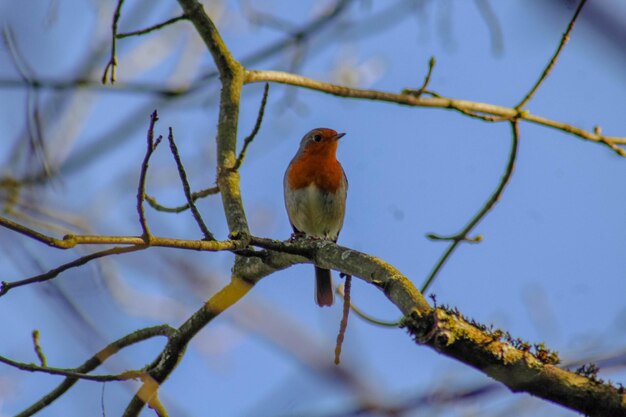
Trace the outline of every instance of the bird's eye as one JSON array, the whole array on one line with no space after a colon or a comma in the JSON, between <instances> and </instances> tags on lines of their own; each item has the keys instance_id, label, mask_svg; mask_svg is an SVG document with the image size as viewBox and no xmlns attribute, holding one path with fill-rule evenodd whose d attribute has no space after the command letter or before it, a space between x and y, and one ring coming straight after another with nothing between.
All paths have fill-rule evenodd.
<instances>
[{"instance_id":1,"label":"bird's eye","mask_svg":"<svg viewBox=\"0 0 626 417\"><path fill-rule=\"evenodd\" d=\"M321 135L317 134L313 136L313 140L316 142L320 142L322 138Z\"/></svg>"}]
</instances>

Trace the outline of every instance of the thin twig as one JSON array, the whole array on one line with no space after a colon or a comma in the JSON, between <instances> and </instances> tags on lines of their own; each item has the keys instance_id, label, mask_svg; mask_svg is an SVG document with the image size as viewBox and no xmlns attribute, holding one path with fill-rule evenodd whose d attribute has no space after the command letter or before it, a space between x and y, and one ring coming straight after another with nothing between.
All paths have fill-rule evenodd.
<instances>
[{"instance_id":1,"label":"thin twig","mask_svg":"<svg viewBox=\"0 0 626 417\"><path fill-rule=\"evenodd\" d=\"M433 55L429 60L429 65L427 74L425 78L422 86L419 91L420 91L419 95L420 94L427 89L428 86L430 82L434 67L436 63L435 58Z\"/></svg>"},{"instance_id":2,"label":"thin twig","mask_svg":"<svg viewBox=\"0 0 626 417\"><path fill-rule=\"evenodd\" d=\"M341 352L347 326L351 303L350 299L351 291L351 284L352 276L347 274L342 274L345 278L345 282L343 302L343 306L342 317L339 330L337 337L335 351L335 356L334 361L335 365L339 365L340 363Z\"/></svg>"},{"instance_id":3,"label":"thin twig","mask_svg":"<svg viewBox=\"0 0 626 417\"><path fill-rule=\"evenodd\" d=\"M147 135L147 149L141 166L138 189L137 196L137 209L139 217L139 221L142 229L142 236L145 240L146 244L149 244L152 236L146 219L143 203L145 196L145 185L148 167L151 156L163 137L159 136L155 143L154 138L154 129L156 122L158 119L158 115L156 110L154 110L150 117L150 122Z\"/></svg>"},{"instance_id":4,"label":"thin twig","mask_svg":"<svg viewBox=\"0 0 626 417\"><path fill-rule=\"evenodd\" d=\"M534 85L531 89L515 108L520 109L524 107L531 99L543 82L547 77L556 63L563 48L569 40L570 34L579 15L586 1L587 0L581 0L565 32L563 33L562 38L553 56Z\"/></svg>"},{"instance_id":5,"label":"thin twig","mask_svg":"<svg viewBox=\"0 0 626 417\"><path fill-rule=\"evenodd\" d=\"M423 94L428 91L427 88L431 78L432 74L436 61L433 55L429 60L429 65L428 70L423 83L421 87L416 90L409 89L405 89L401 92L404 94L409 94L415 97L419 97Z\"/></svg>"},{"instance_id":6,"label":"thin twig","mask_svg":"<svg viewBox=\"0 0 626 417\"><path fill-rule=\"evenodd\" d=\"M350 306L351 310L359 317L368 322L382 327L391 327L396 328L400 326L401 320L392 321L388 321L377 319L371 316L366 313L352 302L351 301ZM340 297L344 299L344 294L342 286L337 286L336 291Z\"/></svg>"},{"instance_id":7,"label":"thin twig","mask_svg":"<svg viewBox=\"0 0 626 417\"><path fill-rule=\"evenodd\" d=\"M110 76L109 80L111 84L115 83L116 79L116 68L118 64L116 53L116 39L118 22L121 14L121 10L124 0L119 0L115 10L112 23L111 48L111 53L110 58L105 68L103 75L101 79L102 84L106 84L110 69Z\"/></svg>"},{"instance_id":8,"label":"thin twig","mask_svg":"<svg viewBox=\"0 0 626 417\"><path fill-rule=\"evenodd\" d=\"M39 340L40 335L39 330L35 329L32 333L32 337L34 349L42 367L46 367L47 365L47 361L42 349L40 345L40 338Z\"/></svg>"},{"instance_id":9,"label":"thin twig","mask_svg":"<svg viewBox=\"0 0 626 417\"><path fill-rule=\"evenodd\" d=\"M169 129L168 139L171 151L177 166L179 175L183 186L183 190L193 216L195 220L202 232L206 241L215 241L213 234L209 231L192 199L189 182L176 145L171 126Z\"/></svg>"},{"instance_id":10,"label":"thin twig","mask_svg":"<svg viewBox=\"0 0 626 417\"><path fill-rule=\"evenodd\" d=\"M434 233L429 233L425 235L428 239L433 240L446 241L461 240L468 243L479 243L483 240L483 236L480 234L473 237L466 236L460 235L453 235L449 236L441 235Z\"/></svg>"},{"instance_id":11,"label":"thin twig","mask_svg":"<svg viewBox=\"0 0 626 417\"><path fill-rule=\"evenodd\" d=\"M104 383L102 383L101 397L100 400L101 412L103 417L106 417L105 406L105 401L104 397L106 384Z\"/></svg>"},{"instance_id":12,"label":"thin twig","mask_svg":"<svg viewBox=\"0 0 626 417\"><path fill-rule=\"evenodd\" d=\"M0 296L4 295L10 290L14 288L36 283L44 282L52 279L56 277L61 273L67 270L81 266L93 260L108 256L133 252L147 248L149 246L143 245L135 245L137 246L121 247L115 247L101 251L86 255L41 274L23 280L8 282L3 280L0 284Z\"/></svg>"},{"instance_id":13,"label":"thin twig","mask_svg":"<svg viewBox=\"0 0 626 417\"><path fill-rule=\"evenodd\" d=\"M246 155L246 152L248 147L254 139L258 132L260 128L264 114L265 108L267 101L268 94L269 88L269 83L266 83L264 89L263 95L260 107L254 128L249 136L245 138L243 146L235 163L232 169L236 171L239 169Z\"/></svg>"},{"instance_id":14,"label":"thin twig","mask_svg":"<svg viewBox=\"0 0 626 417\"><path fill-rule=\"evenodd\" d=\"M41 366L19 362L0 356L0 362L18 369L31 372L38 372L47 373L53 375L60 375L77 379L106 382L107 381L123 381L131 379L141 378L145 373L145 371L136 370L126 371L117 375L93 375L80 372L75 369L57 368L53 367Z\"/></svg>"},{"instance_id":15,"label":"thin twig","mask_svg":"<svg viewBox=\"0 0 626 417\"><path fill-rule=\"evenodd\" d=\"M452 240L452 241L427 278L422 286L421 291L424 294L435 279L441 269L457 247L462 242L476 242L479 238L469 238L468 236L473 229L493 208L499 200L506 186L509 182L513 172L518 151L519 137L519 121L516 119L511 121L512 135L512 140L510 152L505 171L496 189L476 215L471 219L461 232L449 237L444 237L433 234L426 235L437 240Z\"/></svg>"},{"instance_id":16,"label":"thin twig","mask_svg":"<svg viewBox=\"0 0 626 417\"><path fill-rule=\"evenodd\" d=\"M184 211L190 208L188 203L179 206L173 207L168 207L161 204L153 197L147 194L146 193L145 199L151 207L157 211L164 212L175 213L179 213ZM193 202L205 197L219 193L219 189L217 185L209 188L201 190L200 191L191 193L191 198Z\"/></svg>"},{"instance_id":17,"label":"thin twig","mask_svg":"<svg viewBox=\"0 0 626 417\"><path fill-rule=\"evenodd\" d=\"M177 22L181 20L186 20L187 16L184 14L167 20L163 22L140 30L129 32L117 34L116 37L117 39L121 39L133 36L138 36L146 34Z\"/></svg>"},{"instance_id":18,"label":"thin twig","mask_svg":"<svg viewBox=\"0 0 626 417\"><path fill-rule=\"evenodd\" d=\"M156 336L164 336L171 338L175 335L176 330L168 325L162 325L138 330L119 339L111 343L74 370L80 374L85 374L93 370L106 361L111 356L126 347L140 342ZM73 377L68 377L50 392L44 396L25 410L18 414L16 417L29 417L46 407L60 397L76 383L80 379Z\"/></svg>"}]
</instances>

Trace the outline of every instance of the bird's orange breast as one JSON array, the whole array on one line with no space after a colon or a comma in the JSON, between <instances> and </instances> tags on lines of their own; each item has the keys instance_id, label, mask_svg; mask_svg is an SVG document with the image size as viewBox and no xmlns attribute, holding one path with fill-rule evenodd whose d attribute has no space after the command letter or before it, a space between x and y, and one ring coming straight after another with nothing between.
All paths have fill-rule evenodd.
<instances>
[{"instance_id":1,"label":"bird's orange breast","mask_svg":"<svg viewBox=\"0 0 626 417\"><path fill-rule=\"evenodd\" d=\"M292 189L297 190L308 186L313 183L322 190L333 193L341 187L344 175L342 167L335 157L336 144L334 149L330 153L328 149L312 150L307 150L298 158L291 163L287 177L289 185Z\"/></svg>"}]
</instances>

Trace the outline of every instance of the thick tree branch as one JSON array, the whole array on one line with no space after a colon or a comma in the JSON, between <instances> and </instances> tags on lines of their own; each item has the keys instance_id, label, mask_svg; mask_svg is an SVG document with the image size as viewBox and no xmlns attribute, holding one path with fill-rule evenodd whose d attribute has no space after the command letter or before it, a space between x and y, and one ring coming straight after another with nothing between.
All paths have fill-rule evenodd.
<instances>
[{"instance_id":1,"label":"thick tree branch","mask_svg":"<svg viewBox=\"0 0 626 417\"><path fill-rule=\"evenodd\" d=\"M179 0L181 7L198 32L212 55L219 72L222 88L221 90L217 140L217 160L218 164L217 183L221 195L225 213L231 235L235 236L240 234L249 235L249 230L240 191L240 175L234 168L237 159L236 146L241 91L244 79L244 70L240 63L234 58L225 44L213 22L206 13L201 3L196 0Z\"/></svg>"},{"instance_id":2,"label":"thick tree branch","mask_svg":"<svg viewBox=\"0 0 626 417\"><path fill-rule=\"evenodd\" d=\"M606 383L562 369L547 360L542 360L528 351L517 348L509 340L503 339L501 331L491 332L473 322L469 322L458 313L437 309L431 315L432 327L424 326L425 318L418 315L408 318L405 322L405 326L418 342L426 344L443 354L461 361L473 367L505 385L513 392L525 392L537 397L553 402L591 417L626 416L626 394L620 389Z\"/></svg>"},{"instance_id":3,"label":"thick tree branch","mask_svg":"<svg viewBox=\"0 0 626 417\"><path fill-rule=\"evenodd\" d=\"M235 267L233 272L248 282L256 282L271 273L297 263L308 262L324 268L331 268L348 275L356 276L382 290L394 303L405 316L410 314L415 310L425 314L432 309L419 291L415 287L403 274L392 265L376 257L347 248L336 245L329 241L312 241L304 239L291 243L256 237L250 237L250 244L259 247L298 256L298 257L277 256L273 259L263 258L266 268Z\"/></svg>"},{"instance_id":4,"label":"thick tree branch","mask_svg":"<svg viewBox=\"0 0 626 417\"><path fill-rule=\"evenodd\" d=\"M611 416L626 415L626 393L612 385L557 367L558 358L550 354L542 347L534 354L524 346L530 345L513 339L501 330L490 330L484 326L465 318L458 312L430 306L409 279L392 266L379 259L363 253L328 242L303 241L283 242L251 237L251 244L270 250L265 270L257 267L247 268L240 264L235 271L250 280L258 280L276 270L306 258L319 266L330 268L355 276L380 288L391 302L405 315L404 325L415 338L418 343L427 345L439 352L471 366L509 387L514 392L525 392L591 416ZM282 255L272 254L271 251L281 251Z\"/></svg>"}]
</instances>

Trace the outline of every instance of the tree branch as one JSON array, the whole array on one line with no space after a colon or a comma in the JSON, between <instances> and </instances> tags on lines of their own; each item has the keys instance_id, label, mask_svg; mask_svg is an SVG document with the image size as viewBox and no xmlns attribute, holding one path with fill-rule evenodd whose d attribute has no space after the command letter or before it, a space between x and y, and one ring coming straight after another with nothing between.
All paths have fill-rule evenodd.
<instances>
[{"instance_id":1,"label":"tree branch","mask_svg":"<svg viewBox=\"0 0 626 417\"><path fill-rule=\"evenodd\" d=\"M265 256L248 259L239 257L234 269L232 281L185 322L171 338L159 357L148 369L144 384L127 409L127 416L136 415L146 402L150 402L160 385L176 367L188 343L205 325L239 300L262 278L276 271L297 263L308 262L358 277L379 288L406 318L404 324L418 342L472 366L507 385L515 392L523 391L594 416L601 416L595 410L617 413L626 411L626 396L617 389L594 379L557 368L554 364L556 360L543 348L534 355L527 347L531 344L516 342L500 330L492 331L481 325L466 319L458 313L439 308L433 309L414 286L411 281L393 266L375 257L325 241L308 241L282 242L252 236L249 240L251 244L268 250ZM219 243L200 241L200 244ZM156 236L152 244L159 243Z\"/></svg>"},{"instance_id":2,"label":"tree branch","mask_svg":"<svg viewBox=\"0 0 626 417\"><path fill-rule=\"evenodd\" d=\"M156 336L165 336L169 338L175 333L175 329L167 325L162 325L138 330L113 342L97 353L84 363L75 369L76 372L83 374L91 371L95 369L113 355L122 349L131 345ZM73 377L68 377L58 386L28 408L17 415L16 417L26 417L31 416L49 405L61 396L75 384L80 379Z\"/></svg>"},{"instance_id":3,"label":"tree branch","mask_svg":"<svg viewBox=\"0 0 626 417\"><path fill-rule=\"evenodd\" d=\"M11 282L3 281L0 284L0 296L2 296L12 289L15 288L36 283L44 282L55 278L64 271L84 265L93 260L112 255L122 254L142 250L149 246L144 245L135 245L137 246L123 247L115 247L105 250L97 252L84 256L41 274L25 279Z\"/></svg>"},{"instance_id":4,"label":"tree branch","mask_svg":"<svg viewBox=\"0 0 626 417\"><path fill-rule=\"evenodd\" d=\"M145 199L153 209L162 212L179 213L185 211L190 208L189 203L174 207L169 207L161 205L155 198L147 194L146 193ZM201 198L202 198L219 193L219 188L216 186L201 190L200 190L200 191L191 193L191 200L194 202Z\"/></svg>"},{"instance_id":5,"label":"tree branch","mask_svg":"<svg viewBox=\"0 0 626 417\"><path fill-rule=\"evenodd\" d=\"M244 79L244 68L230 53L213 22L206 13L201 3L196 0L178 0L184 13L192 23L210 51L220 74L221 90L217 140L217 183L220 193L226 218L231 236L241 238L250 234L241 196L239 173L233 169L237 161L236 151L237 133L241 91ZM217 294L201 309L181 327L181 339L168 344L162 355L160 365L150 372L154 382L150 384L145 382L130 402L124 413L125 417L138 415L145 404L155 396L160 385L175 368L189 340L220 311L221 303L215 305L209 304L215 299L222 300ZM249 290L250 284L241 285L242 281L234 275L231 282L224 290L223 295L229 306Z\"/></svg>"},{"instance_id":6,"label":"tree branch","mask_svg":"<svg viewBox=\"0 0 626 417\"><path fill-rule=\"evenodd\" d=\"M59 249L69 249L79 245L131 245L127 247L115 247L89 254L33 277L22 280L10 282L4 281L0 282L0 296L6 294L10 289L38 282L46 281L54 278L66 270L83 265L95 259L111 255L127 253L145 249L149 247L165 247L201 251L238 251L246 248L247 242L239 240L233 240L217 241L176 239L154 236L150 237L150 243L146 244L143 237L133 236L105 236L83 235L66 235L61 240L40 233L3 217L0 217L0 225L40 242Z\"/></svg>"},{"instance_id":7,"label":"tree branch","mask_svg":"<svg viewBox=\"0 0 626 417\"><path fill-rule=\"evenodd\" d=\"M269 84L265 84L264 92L256 122L251 134L245 138L243 146L236 160L233 170L238 170L241 166L246 155L247 149L254 139L260 128L263 117L268 95ZM160 204L155 198L145 194L145 199L155 210L163 212L178 213L182 212L190 208L190 203L189 203L174 207L167 207ZM215 194L219 193L219 188L216 186L196 192L192 192L190 195L190 199L192 203L199 199Z\"/></svg>"},{"instance_id":8,"label":"tree branch","mask_svg":"<svg viewBox=\"0 0 626 417\"><path fill-rule=\"evenodd\" d=\"M158 388L176 368L192 338L208 323L239 300L262 278L278 270L297 263L308 262L358 277L380 289L405 317L403 324L418 343L427 345L441 353L466 363L510 387L514 392L523 391L591 415L623 415L626 408L626 398L622 392L593 378L563 370L555 366L556 360L542 348L534 353L499 330L493 331L464 317L459 312L430 306L411 281L393 266L375 257L325 241L310 241L284 242L250 236L240 191L238 169L249 141L244 142L241 154L237 158L236 145L241 89L244 83L271 81L303 87L339 96L391 102L404 105L452 109L466 115L488 121L509 121L513 129L513 145L506 172L496 191L470 224L468 231L452 239L458 242L469 239L468 233L493 206L504 188L512 171L517 147L519 119L569 132L583 139L604 144L620 155L626 156L626 151L618 146L626 143L626 138L603 136L599 130L591 132L562 123L531 115L528 111L436 96L428 97L348 88L276 71L246 71L230 52L198 0L178 0L185 14L194 25L210 51L218 69L222 86L217 140L218 154L217 182L230 232L234 240L220 241L196 241L151 237L142 210L148 154L143 165L138 196L138 206L144 237L68 235L61 239L52 238L6 219L0 218L0 225L56 248L65 249L81 244L120 244L133 246L110 249L83 257L59 268L81 265L96 257L114 254L116 250L137 250L152 246L162 246L200 250L244 250L236 258L231 282L211 298L178 329L163 328L169 340L161 353L146 369L141 387L127 407L124 416L137 416L145 404L150 404L161 416L167 413L158 399ZM122 347L121 343L91 359L98 360L91 369L62 370L50 368L69 376L66 381L76 381ZM116 62L115 53L116 26L123 0L119 0L114 18L112 56L103 78L111 67L113 83ZM45 397L52 401L64 392L60 387ZM192 195L188 186L185 192L189 207L194 208ZM256 253L248 248L250 244L267 250ZM49 404L42 399L36 405L42 408ZM28 365L29 370L42 370L37 365Z\"/></svg>"},{"instance_id":9,"label":"tree branch","mask_svg":"<svg viewBox=\"0 0 626 417\"><path fill-rule=\"evenodd\" d=\"M394 267L375 257L325 241L305 241L287 242L251 237L251 244L270 250L264 261L265 268L258 268L257 264L249 268L242 264L236 265L235 272L249 280L257 281L277 270L302 261L302 257L322 267L335 269L343 273L352 275L378 287L405 317L404 326L419 344L424 344L443 354L456 359L475 368L509 387L514 392L525 392L594 417L624 415L626 411L626 393L610 384L557 367L558 357L550 353L541 345L536 345L536 354L530 351L530 344L510 337L507 333L500 330L490 330L485 326L463 317L459 312L441 308L431 308L412 282ZM272 251L281 251L280 256Z\"/></svg>"},{"instance_id":10,"label":"tree branch","mask_svg":"<svg viewBox=\"0 0 626 417\"><path fill-rule=\"evenodd\" d=\"M62 239L58 239L42 234L27 227L0 216L0 225L24 235L28 237L59 249L68 249L73 248L78 245L85 245L106 244L113 245L117 244L122 245L145 245L143 238L139 236L118 236L96 235L77 235L71 234L65 235ZM220 251L237 250L242 249L242 244L239 240L206 241L170 238L165 237L153 236L149 246L208 251Z\"/></svg>"},{"instance_id":11,"label":"tree branch","mask_svg":"<svg viewBox=\"0 0 626 417\"><path fill-rule=\"evenodd\" d=\"M474 228L494 207L500 199L505 188L509 182L514 169L519 146L519 123L516 119L511 121L512 137L511 147L505 171L496 189L483 206L459 233L453 236L447 237L443 237L432 234L427 235L430 239L437 240L451 240L450 244L429 275L422 286L421 292L425 293L436 277L438 273L457 247L462 242L476 242L482 240L483 237L469 238L469 235Z\"/></svg>"},{"instance_id":12,"label":"tree branch","mask_svg":"<svg viewBox=\"0 0 626 417\"><path fill-rule=\"evenodd\" d=\"M366 313L358 307L358 306L351 302L350 305L351 310L359 317L368 323L383 327L392 328L398 327L402 324L402 320L391 321L387 321L375 318ZM336 293L341 297L345 299L345 295L340 285L339 287L336 288Z\"/></svg>"},{"instance_id":13,"label":"tree branch","mask_svg":"<svg viewBox=\"0 0 626 417\"><path fill-rule=\"evenodd\" d=\"M525 392L582 413L591 417L602 417L626 415L626 396L623 391L609 384L559 368L548 360L543 360L527 351L515 347L510 339L502 338L503 331L491 332L474 322L469 322L457 312L435 309L431 315L432 327L425 326L425 317L417 315L409 317L405 322L406 328L419 344L424 343L441 353L471 366L505 385L514 393Z\"/></svg>"},{"instance_id":14,"label":"tree branch","mask_svg":"<svg viewBox=\"0 0 626 417\"><path fill-rule=\"evenodd\" d=\"M184 14L179 16L169 19L163 22L140 30L129 32L117 34L116 37L118 39L122 39L127 37L143 35L160 29L164 27L172 24L177 22L181 20L186 20L187 17Z\"/></svg>"},{"instance_id":15,"label":"tree branch","mask_svg":"<svg viewBox=\"0 0 626 417\"><path fill-rule=\"evenodd\" d=\"M436 62L434 56L431 56L428 63L428 70L424 80L421 87L417 90L411 89L405 89L401 92L404 94L409 94L417 98L423 94L429 92L427 88L430 82L434 67ZM435 94L431 92L430 94Z\"/></svg>"},{"instance_id":16,"label":"tree branch","mask_svg":"<svg viewBox=\"0 0 626 417\"><path fill-rule=\"evenodd\" d=\"M159 144L162 138L160 135L155 142L154 137L154 128L158 118L157 110L154 110L150 117L150 121L147 136L147 149L143 161L141 165L136 205L140 223L142 230L142 235L147 245L150 242L151 234L145 215L143 204L145 197L145 186L147 173L149 165L149 160Z\"/></svg>"},{"instance_id":17,"label":"tree branch","mask_svg":"<svg viewBox=\"0 0 626 417\"><path fill-rule=\"evenodd\" d=\"M617 146L626 144L626 137L605 136L597 132L592 132L561 122L534 115L526 110L521 111L512 108L477 102L441 97L415 97L410 94L399 94L381 91L351 88L324 82L301 76L279 71L247 71L245 83L262 82L274 82L301 87L341 97L379 101L417 107L450 109L474 117L482 118L481 115L488 115L496 117L492 121L511 121L515 118L566 132L588 141L604 144L621 156L626 156L626 150Z\"/></svg>"},{"instance_id":18,"label":"tree branch","mask_svg":"<svg viewBox=\"0 0 626 417\"><path fill-rule=\"evenodd\" d=\"M203 234L205 240L210 241L214 241L216 240L211 232L210 232L195 205L193 201L187 176L178 151L174 138L172 129L170 126L169 131L168 138L170 149L176 163L178 171L182 184L184 193L193 216Z\"/></svg>"},{"instance_id":19,"label":"tree branch","mask_svg":"<svg viewBox=\"0 0 626 417\"><path fill-rule=\"evenodd\" d=\"M562 38L555 52L540 76L529 92L526 95L515 107L517 109L522 109L531 99L550 73L555 65L562 50L569 40L570 34L581 11L587 0L581 0L565 32L563 33Z\"/></svg>"},{"instance_id":20,"label":"tree branch","mask_svg":"<svg viewBox=\"0 0 626 417\"><path fill-rule=\"evenodd\" d=\"M119 381L139 378L145 373L142 371L127 371L118 375L94 375L78 372L73 369L59 368L30 364L19 362L0 356L0 362L18 369L31 372L38 372L47 373L53 375L60 375L78 379L103 382L112 381Z\"/></svg>"},{"instance_id":21,"label":"tree branch","mask_svg":"<svg viewBox=\"0 0 626 417\"><path fill-rule=\"evenodd\" d=\"M135 82L119 83L113 88L103 85L101 81L97 82L84 78L79 78L70 80L48 79L41 78L30 80L0 79L0 88L22 88L26 87L36 89L71 90L79 88L88 88L100 91L117 93L135 92L140 93L155 94L168 97L180 97L195 92L219 75L214 70L204 74L189 86L184 88L165 88L160 84ZM295 43L305 41L313 35L321 31L344 12L353 0L338 0L324 12L285 37L255 51L240 60L245 65L253 65L273 57L277 54L287 49Z\"/></svg>"},{"instance_id":22,"label":"tree branch","mask_svg":"<svg viewBox=\"0 0 626 417\"><path fill-rule=\"evenodd\" d=\"M236 162L236 145L241 91L244 79L244 70L240 63L232 56L211 19L207 15L201 3L196 0L179 0L179 4L202 38L212 55L219 72L222 86L221 92L217 140L217 183L222 199L224 210L231 235L236 236L240 234L249 235L249 230L240 191L240 180L239 173L233 169Z\"/></svg>"},{"instance_id":23,"label":"tree branch","mask_svg":"<svg viewBox=\"0 0 626 417\"><path fill-rule=\"evenodd\" d=\"M40 344L40 334L39 330L35 329L32 333L32 337L34 350L39 360L42 367L48 366L47 365L47 359Z\"/></svg>"},{"instance_id":24,"label":"tree branch","mask_svg":"<svg viewBox=\"0 0 626 417\"><path fill-rule=\"evenodd\" d=\"M121 15L121 9L125 0L118 0L118 2L114 13L111 30L111 51L109 60L106 66L103 74L101 80L102 85L107 83L107 77L111 84L114 84L116 80L116 70L118 63L117 59L116 48L117 28L119 19ZM109 70L110 72L110 78L109 75Z\"/></svg>"},{"instance_id":25,"label":"tree branch","mask_svg":"<svg viewBox=\"0 0 626 417\"><path fill-rule=\"evenodd\" d=\"M170 338L167 344L159 356L147 369L149 376L130 402L124 413L124 417L138 416L145 404L150 402L155 397L160 386L176 368L192 338L211 321L242 298L252 288L253 283L245 281L233 275L232 281L213 296L183 324L177 330L174 336Z\"/></svg>"},{"instance_id":26,"label":"tree branch","mask_svg":"<svg viewBox=\"0 0 626 417\"><path fill-rule=\"evenodd\" d=\"M256 122L254 127L250 135L246 137L244 141L243 146L236 160L233 170L238 170L241 166L246 155L247 149L252 142L256 136L260 128L263 119L265 108L267 101L269 89L269 84L265 83L263 95Z\"/></svg>"}]
</instances>

